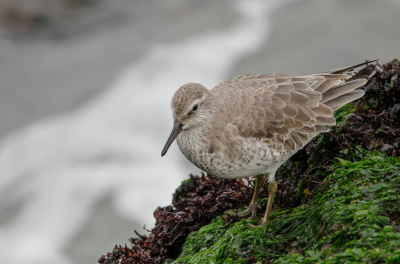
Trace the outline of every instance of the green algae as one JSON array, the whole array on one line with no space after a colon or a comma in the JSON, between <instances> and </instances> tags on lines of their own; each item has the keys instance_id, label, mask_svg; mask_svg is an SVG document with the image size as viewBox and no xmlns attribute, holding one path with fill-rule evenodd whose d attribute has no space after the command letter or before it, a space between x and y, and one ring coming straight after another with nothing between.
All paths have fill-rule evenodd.
<instances>
[{"instance_id":1,"label":"green algae","mask_svg":"<svg viewBox=\"0 0 400 264\"><path fill-rule=\"evenodd\" d=\"M353 162L339 158L332 166L323 183L327 187L320 189L308 203L292 209L278 210L272 214L272 220L264 227L250 228L245 220L231 224L220 218L215 219L208 225L189 235L183 247L182 255L173 263L248 263L249 256L256 261L267 260L279 263L400 263L400 238L398 220L400 209L400 161L396 158L388 158L383 154L376 151L371 152L358 148L352 158Z\"/></svg>"},{"instance_id":2,"label":"green algae","mask_svg":"<svg viewBox=\"0 0 400 264\"><path fill-rule=\"evenodd\" d=\"M349 116L355 112L356 112L357 108L354 104L354 102L351 102L343 106L334 112L334 114L336 121L336 125L344 125L347 123Z\"/></svg>"}]
</instances>

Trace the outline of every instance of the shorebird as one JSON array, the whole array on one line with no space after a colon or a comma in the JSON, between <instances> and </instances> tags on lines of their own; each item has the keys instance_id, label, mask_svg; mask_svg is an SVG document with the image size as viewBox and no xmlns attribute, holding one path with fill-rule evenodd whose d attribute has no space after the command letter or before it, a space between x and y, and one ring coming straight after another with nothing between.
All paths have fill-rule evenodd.
<instances>
[{"instance_id":1,"label":"shorebird","mask_svg":"<svg viewBox=\"0 0 400 264\"><path fill-rule=\"evenodd\" d=\"M273 202L277 189L275 174L278 168L295 153L320 133L329 131L331 126L336 123L333 113L342 106L364 95L364 91L358 88L364 85L375 72L375 65L366 63L305 76L293 76L285 74L245 74L223 82L210 90L197 83L189 83L180 87L172 97L171 105L174 123L172 131L162 151L161 156L165 155L169 147L175 139L184 156L196 166L209 174L226 179L233 179L257 176L253 198L248 208L238 216L243 217L251 214L250 219L255 219L259 206L257 202L263 178L268 177L269 186L267 207L261 225L265 225L269 220Z\"/></svg>"}]
</instances>

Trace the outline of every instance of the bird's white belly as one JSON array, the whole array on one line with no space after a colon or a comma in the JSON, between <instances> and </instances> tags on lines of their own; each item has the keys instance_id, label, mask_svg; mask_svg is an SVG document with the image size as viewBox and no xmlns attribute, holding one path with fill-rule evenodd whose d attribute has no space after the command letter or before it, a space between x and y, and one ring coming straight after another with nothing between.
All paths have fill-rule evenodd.
<instances>
[{"instance_id":1,"label":"bird's white belly","mask_svg":"<svg viewBox=\"0 0 400 264\"><path fill-rule=\"evenodd\" d=\"M213 153L209 151L210 144L203 135L194 132L182 133L178 136L177 141L179 147L186 158L203 171L215 176L228 179L234 179L248 177L268 173L274 174L281 164L283 164L295 151L279 151L273 148L268 147L267 143L254 139L246 139L240 149L240 154L231 155L227 149Z\"/></svg>"}]
</instances>

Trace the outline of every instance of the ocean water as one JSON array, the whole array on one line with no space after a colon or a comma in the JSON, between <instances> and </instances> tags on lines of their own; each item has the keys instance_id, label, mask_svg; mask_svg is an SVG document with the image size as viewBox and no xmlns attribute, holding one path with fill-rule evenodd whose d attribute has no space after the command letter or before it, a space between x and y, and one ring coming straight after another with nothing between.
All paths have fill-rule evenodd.
<instances>
[{"instance_id":1,"label":"ocean water","mask_svg":"<svg viewBox=\"0 0 400 264\"><path fill-rule=\"evenodd\" d=\"M200 33L189 38L162 45L154 44L143 58L121 72L114 82L106 91L75 111L34 123L4 138L0 146L0 209L5 210L11 208L14 213L6 217L0 217L0 258L2 263L18 264L23 263L42 264L53 263L68 264L77 263L64 252L72 239L91 218L95 204L109 195L112 199L113 207L120 216L144 224L150 229L154 224L153 212L156 207L170 204L171 195L175 189L188 174L201 172L184 159L175 142L165 157L160 157L161 150L172 128L172 119L169 104L173 94L180 86L188 82L199 82L210 89L228 77L229 70L241 59L254 53L264 45L268 45L268 37L271 30L270 13L293 1L269 0L238 0L233 3L237 12L237 22L227 30L212 30ZM132 234L132 230L127 230L126 240Z\"/></svg>"}]
</instances>

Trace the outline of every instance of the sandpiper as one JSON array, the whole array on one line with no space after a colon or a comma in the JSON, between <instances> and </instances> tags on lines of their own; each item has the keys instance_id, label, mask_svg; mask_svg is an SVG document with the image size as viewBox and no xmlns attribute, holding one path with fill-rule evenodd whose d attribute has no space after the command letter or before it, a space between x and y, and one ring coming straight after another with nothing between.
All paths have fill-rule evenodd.
<instances>
[{"instance_id":1,"label":"sandpiper","mask_svg":"<svg viewBox=\"0 0 400 264\"><path fill-rule=\"evenodd\" d=\"M256 216L258 205L257 200L264 176L268 177L269 186L268 203L261 225L265 225L269 219L277 187L275 176L276 171L285 161L321 132L327 132L336 122L333 113L342 106L364 95L364 91L358 88L364 85L375 71L375 65L366 63L305 76L293 76L285 74L248 74L239 76L224 82L210 90L199 84L193 83L185 84L176 91L171 102L174 122L172 131L161 154L165 155L172 142L176 139L180 149L187 159L200 169L214 176L229 179L243 178L257 175L254 194L249 207L238 215L242 217L250 214L253 220Z\"/></svg>"}]
</instances>

